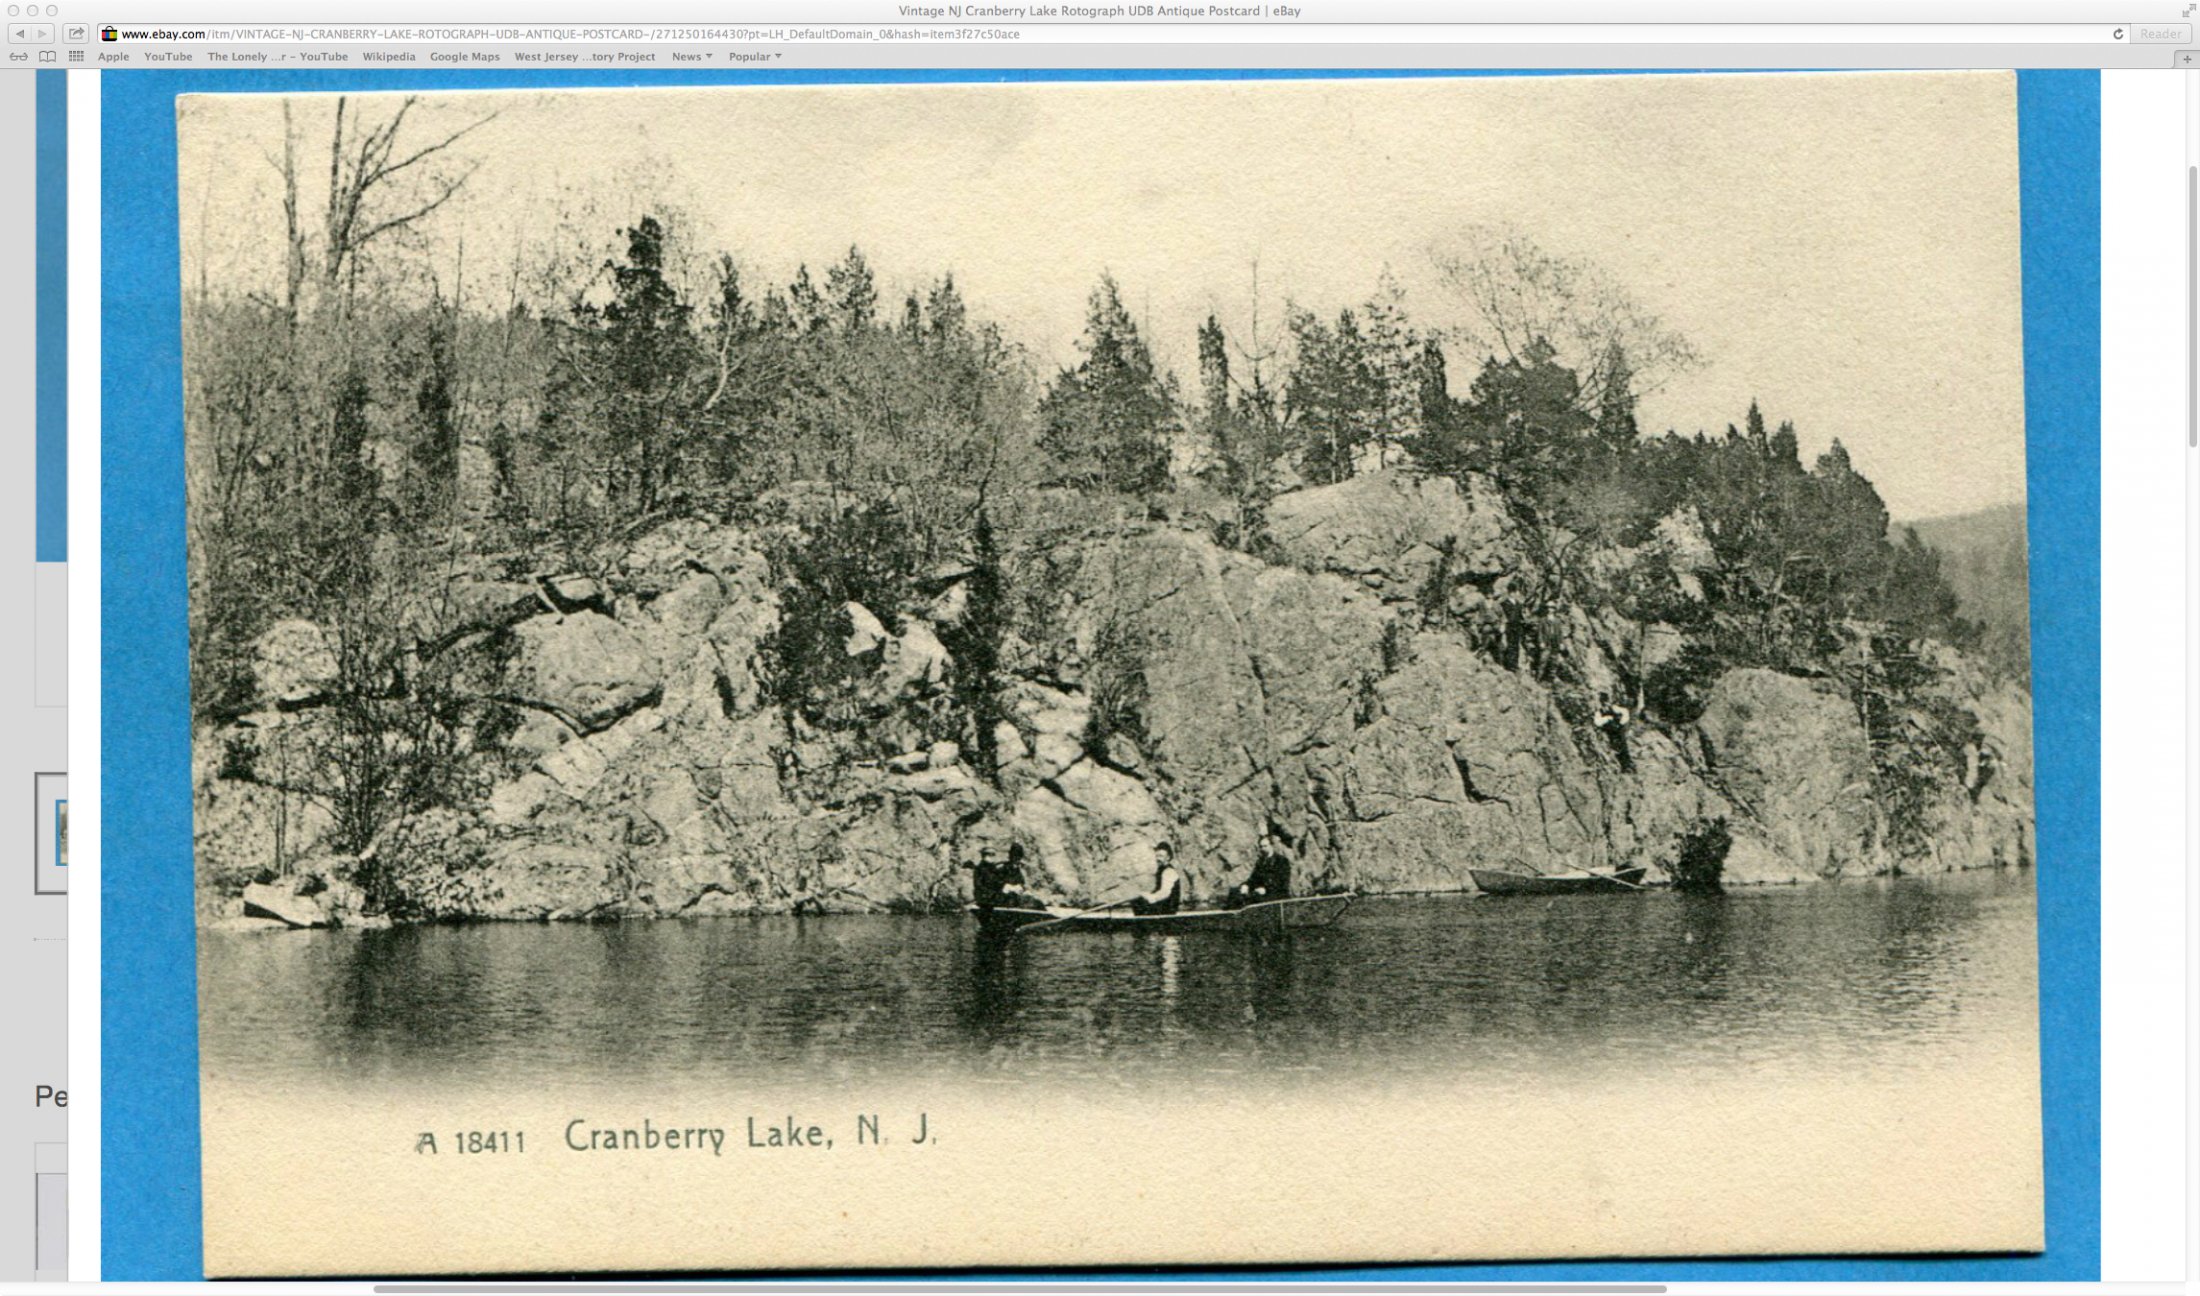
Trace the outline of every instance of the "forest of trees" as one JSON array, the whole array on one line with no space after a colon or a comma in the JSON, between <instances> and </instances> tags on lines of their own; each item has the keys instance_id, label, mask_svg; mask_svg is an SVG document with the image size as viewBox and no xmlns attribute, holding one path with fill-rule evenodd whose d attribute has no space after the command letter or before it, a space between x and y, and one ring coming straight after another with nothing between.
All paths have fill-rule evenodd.
<instances>
[{"instance_id":1,"label":"forest of trees","mask_svg":"<svg viewBox=\"0 0 2200 1296\"><path fill-rule=\"evenodd\" d=\"M1110 276L1092 287L1075 362L1050 374L965 301L952 274L896 266L910 287L894 302L861 249L763 285L730 253L700 256L667 213L641 209L610 231L612 253L555 281L431 270L423 231L472 173L449 158L472 124L415 137L408 109L338 109L333 139L290 125L281 157L287 234L280 294L199 290L185 297L194 713L214 721L253 706L252 645L277 621L297 617L327 628L338 648L342 723L323 732L346 847L364 849L395 805L448 796L464 778L452 735L495 728L423 628L448 621L454 579L594 570L655 520L686 516L760 522L785 518L791 492L832 502L806 543L775 555L787 586L779 690L823 719L832 680L801 678L803 644L846 633L839 607L852 598L892 622L917 574L950 559L982 573L977 619L957 646L973 751L988 742L991 675L1037 532L1076 519L1171 517L1208 526L1222 544L1265 555L1264 510L1277 493L1387 467L1493 481L1523 524L1536 568L1511 585L1502 625L1466 628L1502 663L1560 688L1580 682L1580 652L1562 614L1575 607L1678 628L1687 638L1680 656L1631 683L1652 721L1687 723L1707 681L1737 665L1841 676L1859 699L1914 700L1919 640L1973 641L1931 549L1890 529L1886 507L1838 442L1806 464L1795 428L1751 408L1721 434L1646 433L1635 421L1642 371L1687 361L1686 347L1585 271L1512 239L1495 256L1446 263L1447 313L1481 320L1474 350L1461 330L1416 323L1389 277L1352 307L1293 307L1273 336L1205 320L1189 388L1166 369ZM1592 556L1651 543L1663 520L1691 513L1713 560L1698 573L1637 561L1616 584ZM319 230L301 215L301 179L326 171L330 194ZM1440 619L1444 590L1430 590L1425 615Z\"/></svg>"}]
</instances>

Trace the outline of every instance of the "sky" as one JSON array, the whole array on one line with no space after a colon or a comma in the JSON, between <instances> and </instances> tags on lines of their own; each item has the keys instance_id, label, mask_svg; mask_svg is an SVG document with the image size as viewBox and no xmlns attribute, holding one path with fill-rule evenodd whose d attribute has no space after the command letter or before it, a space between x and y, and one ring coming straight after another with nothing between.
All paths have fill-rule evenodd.
<instances>
[{"instance_id":1,"label":"sky","mask_svg":"<svg viewBox=\"0 0 2200 1296\"><path fill-rule=\"evenodd\" d=\"M1960 513L2024 498L2020 267L2014 76L1963 72L531 91L426 96L407 121L421 143L496 111L445 155L476 170L459 196L422 224L415 248L450 283L464 264L469 294L495 295L493 268L536 259L576 227L609 232L669 203L698 249L731 251L750 275L781 284L805 261L815 275L859 244L879 278L884 305L951 270L974 315L996 321L1048 371L1074 360L1088 292L1109 272L1161 357L1192 387L1194 332L1210 311L1242 336L1258 300L1262 333L1275 332L1290 301L1327 315L1369 298L1387 269L1417 325L1457 327L1473 318L1435 273L1433 257L1479 228L1514 228L1557 255L1590 262L1696 347L1702 362L1643 397L1638 418L1645 430L1721 431L1757 399L1771 421L1793 420L1807 459L1839 437L1899 520ZM205 95L180 106L179 211L185 281L264 290L281 272L280 101L269 95ZM294 97L302 139L325 141L332 98ZM1455 389L1479 359L1449 347Z\"/></svg>"}]
</instances>

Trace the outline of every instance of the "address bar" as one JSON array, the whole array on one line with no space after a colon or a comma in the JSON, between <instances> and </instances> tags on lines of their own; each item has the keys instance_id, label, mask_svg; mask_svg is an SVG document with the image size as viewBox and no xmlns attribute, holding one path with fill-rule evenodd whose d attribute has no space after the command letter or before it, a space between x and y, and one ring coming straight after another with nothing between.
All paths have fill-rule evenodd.
<instances>
[{"instance_id":1,"label":"address bar","mask_svg":"<svg viewBox=\"0 0 2200 1296\"><path fill-rule=\"evenodd\" d=\"M296 25L115 24L101 32L103 43L255 44L748 43L1007 41L1062 43L1091 41L1100 30L1109 41L1173 43L1238 42L1256 35L1262 42L1345 43L1588 44L1695 44L1780 45L1814 44L2130 44L2133 27L2113 24L1303 24L1292 21L1288 6L1247 5L1248 12L1286 10L1277 17L1157 23L1114 20L1111 15L1152 5L1061 5L1070 16L1054 22L1000 24L900 23L612 26L537 24L352 24Z\"/></svg>"}]
</instances>

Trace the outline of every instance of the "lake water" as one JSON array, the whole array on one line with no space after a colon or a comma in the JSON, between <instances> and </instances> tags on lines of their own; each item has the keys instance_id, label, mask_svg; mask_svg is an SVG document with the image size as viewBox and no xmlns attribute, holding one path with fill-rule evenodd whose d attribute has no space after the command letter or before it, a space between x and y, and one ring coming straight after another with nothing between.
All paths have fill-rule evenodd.
<instances>
[{"instance_id":1,"label":"lake water","mask_svg":"<svg viewBox=\"0 0 2200 1296\"><path fill-rule=\"evenodd\" d=\"M1248 1077L1392 1080L1468 1075L1499 1083L1698 1069L1826 1078L1847 1067L1945 1069L1966 1057L2030 1053L2036 1040L2035 904L2029 871L1753 890L1711 899L1659 893L1551 898L1365 899L1333 927L1280 938L1057 933L989 944L960 916L829 917L407 928L385 931L201 932L202 1064L208 1079L240 1084L589 1084L621 1079L673 1084L938 1078L957 1082L1242 1085Z\"/></svg>"}]
</instances>

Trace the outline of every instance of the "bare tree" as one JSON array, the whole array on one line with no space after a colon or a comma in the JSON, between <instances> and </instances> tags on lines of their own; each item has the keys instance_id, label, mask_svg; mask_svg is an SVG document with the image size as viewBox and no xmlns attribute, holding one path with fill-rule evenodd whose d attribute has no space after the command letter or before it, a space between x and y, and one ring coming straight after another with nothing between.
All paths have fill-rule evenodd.
<instances>
[{"instance_id":1,"label":"bare tree","mask_svg":"<svg viewBox=\"0 0 2200 1296\"><path fill-rule=\"evenodd\" d=\"M1615 366L1624 365L1635 395L1655 389L1671 374L1696 367L1702 359L1691 343L1637 301L1596 264L1552 254L1519 230L1498 226L1472 226L1428 249L1439 279L1467 312L1468 322L1461 331L1477 351L1517 361L1538 338L1555 348L1558 362L1580 375L1583 401L1595 402L1615 373Z\"/></svg>"},{"instance_id":2,"label":"bare tree","mask_svg":"<svg viewBox=\"0 0 2200 1296\"><path fill-rule=\"evenodd\" d=\"M374 240L413 225L455 197L477 168L478 163L452 168L429 163L413 182L402 173L440 156L455 143L495 118L495 113L484 115L419 147L402 152L397 144L406 119L418 100L408 95L384 124L368 125L363 114L352 117L347 135L346 99L339 97L330 149L329 200L325 215L324 285L331 290L355 273L359 256Z\"/></svg>"},{"instance_id":3,"label":"bare tree","mask_svg":"<svg viewBox=\"0 0 2200 1296\"><path fill-rule=\"evenodd\" d=\"M365 252L374 242L410 229L457 196L474 173L479 163L457 163L448 153L453 145L498 116L492 111L415 145L405 131L418 97L406 96L386 118L377 123L347 95L336 99L327 155L327 193L318 248L313 247L301 198L302 158L299 135L289 99L283 103L283 145L280 158L268 157L281 178L286 241L284 306L294 325L300 314L304 286L316 267L325 301L339 303L349 298Z\"/></svg>"}]
</instances>

